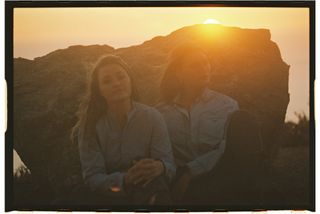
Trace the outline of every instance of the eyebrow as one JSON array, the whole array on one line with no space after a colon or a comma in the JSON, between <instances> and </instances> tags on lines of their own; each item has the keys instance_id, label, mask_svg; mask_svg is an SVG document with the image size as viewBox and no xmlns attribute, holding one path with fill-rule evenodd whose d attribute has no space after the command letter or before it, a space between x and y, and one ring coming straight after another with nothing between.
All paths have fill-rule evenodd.
<instances>
[{"instance_id":1,"label":"eyebrow","mask_svg":"<svg viewBox=\"0 0 320 214\"><path fill-rule=\"evenodd\" d=\"M108 72L104 74L103 73L101 78L104 79L108 78L110 75ZM116 75L124 73L123 72L118 70L118 71L115 72Z\"/></svg>"}]
</instances>

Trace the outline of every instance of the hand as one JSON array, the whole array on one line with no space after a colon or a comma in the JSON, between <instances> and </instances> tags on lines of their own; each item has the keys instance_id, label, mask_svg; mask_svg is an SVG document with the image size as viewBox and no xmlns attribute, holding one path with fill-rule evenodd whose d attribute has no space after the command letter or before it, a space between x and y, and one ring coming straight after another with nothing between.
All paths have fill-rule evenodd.
<instances>
[{"instance_id":1,"label":"hand","mask_svg":"<svg viewBox=\"0 0 320 214\"><path fill-rule=\"evenodd\" d=\"M172 195L173 199L177 202L181 200L187 189L189 185L191 180L192 180L192 174L189 168L185 168L181 174L181 175L178 179L173 186L172 191Z\"/></svg>"},{"instance_id":2,"label":"hand","mask_svg":"<svg viewBox=\"0 0 320 214\"><path fill-rule=\"evenodd\" d=\"M164 165L162 161L151 159L147 158L149 159L142 159L136 162L133 167L130 168L127 173L125 177L125 181L128 184L140 185L144 187L148 184L155 178L162 174L163 173L165 169Z\"/></svg>"}]
</instances>

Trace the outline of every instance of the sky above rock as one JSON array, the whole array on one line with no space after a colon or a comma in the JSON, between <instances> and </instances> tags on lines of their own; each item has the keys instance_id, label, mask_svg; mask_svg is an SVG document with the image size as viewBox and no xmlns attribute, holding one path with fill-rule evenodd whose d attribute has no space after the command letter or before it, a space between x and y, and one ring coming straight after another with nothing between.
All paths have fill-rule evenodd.
<instances>
[{"instance_id":1,"label":"sky above rock","mask_svg":"<svg viewBox=\"0 0 320 214\"><path fill-rule=\"evenodd\" d=\"M21 57L31 59L45 55L52 51L74 45L106 44L117 48L140 44L158 35L166 35L182 27L202 23L219 23L226 26L234 26L253 29L264 28L269 29L271 33L271 39L278 44L284 61L290 65L289 84L290 101L287 112L286 120L296 120L295 112L309 114L309 12L307 8L239 8L225 7L215 8L211 7L183 8L159 8L14 8L14 57Z\"/></svg>"}]
</instances>

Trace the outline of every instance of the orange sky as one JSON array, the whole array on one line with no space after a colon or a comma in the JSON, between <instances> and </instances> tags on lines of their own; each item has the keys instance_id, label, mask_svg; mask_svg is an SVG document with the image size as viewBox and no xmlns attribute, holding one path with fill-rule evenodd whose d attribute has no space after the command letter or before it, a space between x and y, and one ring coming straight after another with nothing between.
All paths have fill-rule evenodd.
<instances>
[{"instance_id":1,"label":"orange sky","mask_svg":"<svg viewBox=\"0 0 320 214\"><path fill-rule=\"evenodd\" d=\"M201 23L208 19L216 19L222 24L228 26L236 26L246 28L266 28L271 30L272 40L279 45L284 61L291 66L290 70L289 91L291 95L286 120L295 120L294 112L304 112L309 115L309 16L308 8L222 8L196 7L198 8L14 8L14 56L32 59L60 48L66 48L71 45L78 45L107 44L116 48L139 44L158 35L166 35L181 27Z\"/></svg>"}]
</instances>

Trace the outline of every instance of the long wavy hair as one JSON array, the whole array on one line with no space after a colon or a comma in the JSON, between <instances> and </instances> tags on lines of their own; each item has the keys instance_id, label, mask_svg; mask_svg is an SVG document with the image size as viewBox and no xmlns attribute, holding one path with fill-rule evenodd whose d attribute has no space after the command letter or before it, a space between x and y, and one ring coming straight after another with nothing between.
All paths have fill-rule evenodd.
<instances>
[{"instance_id":1,"label":"long wavy hair","mask_svg":"<svg viewBox=\"0 0 320 214\"><path fill-rule=\"evenodd\" d=\"M168 103L172 103L176 96L181 92L182 88L179 80L177 74L181 69L183 64L187 58L189 56L193 54L200 53L207 57L207 53L201 48L194 43L192 42L186 42L179 45L173 49L169 55L168 61L169 61L165 70L160 87L160 91L161 95L160 102ZM209 63L209 58L208 61Z\"/></svg>"},{"instance_id":2,"label":"long wavy hair","mask_svg":"<svg viewBox=\"0 0 320 214\"><path fill-rule=\"evenodd\" d=\"M70 138L73 143L77 142L77 137L80 130L84 139L89 138L95 135L95 129L97 121L106 113L107 109L107 103L105 99L100 92L98 78L98 71L103 67L111 64L115 64L121 66L126 72L129 77L131 84L131 100L137 100L137 93L130 75L131 71L130 67L118 56L114 55L107 55L100 58L97 62L90 74L87 83L87 89L85 94L80 104L79 108L77 112L78 121L74 126L71 131Z\"/></svg>"}]
</instances>

